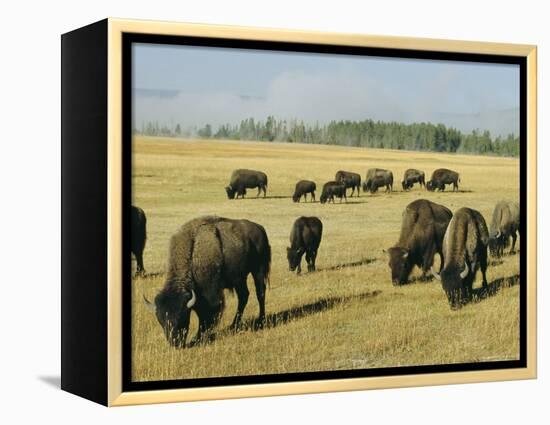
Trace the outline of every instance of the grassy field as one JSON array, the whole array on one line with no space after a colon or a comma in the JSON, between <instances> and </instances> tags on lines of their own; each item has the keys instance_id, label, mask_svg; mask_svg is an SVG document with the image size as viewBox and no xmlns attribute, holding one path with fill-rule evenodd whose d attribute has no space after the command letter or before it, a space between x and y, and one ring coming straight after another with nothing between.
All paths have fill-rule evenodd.
<instances>
[{"instance_id":1,"label":"grassy field","mask_svg":"<svg viewBox=\"0 0 550 425\"><path fill-rule=\"evenodd\" d=\"M506 256L500 260L492 259L487 273L492 294L457 311L451 311L438 281L416 282L400 287L392 287L387 259L381 249L391 247L398 239L402 212L407 204L419 198L426 198L455 210L465 205L479 210L489 224L494 204L501 199L519 201L519 164L517 159L310 145L222 141L179 141L171 139L137 137L134 141L133 204L145 209L148 221L148 238L143 259L148 275L133 279L132 306L132 373L135 381L245 375L517 359L519 354L519 255ZM208 214L249 219L265 226L272 249L271 285L265 298L269 326L258 332L247 327L235 334L227 330L236 310L236 296L226 294L227 306L213 343L182 350L170 348L153 314L143 305L142 294L152 299L163 286L169 238L183 223L194 217ZM293 203L291 197L296 180L309 179L317 182L318 191L340 169L358 172L364 177L366 170L374 166L394 171L394 193L361 194L359 198L348 198L348 204ZM316 215L323 221L324 230L315 272L299 275L289 272L286 254L292 222L301 215ZM433 170L441 167L452 168L461 174L460 192L430 193L415 187L411 192L402 192L400 182L406 168L424 169L428 179ZM235 168L250 168L264 171L269 177L268 198L256 199L256 190L249 190L245 200L228 200L224 190ZM245 323L259 314L253 284L249 277L250 298L243 318ZM192 315L191 337L196 331L196 317ZM480 273L475 287L482 285ZM415 269L413 278L421 274Z\"/></svg>"}]
</instances>

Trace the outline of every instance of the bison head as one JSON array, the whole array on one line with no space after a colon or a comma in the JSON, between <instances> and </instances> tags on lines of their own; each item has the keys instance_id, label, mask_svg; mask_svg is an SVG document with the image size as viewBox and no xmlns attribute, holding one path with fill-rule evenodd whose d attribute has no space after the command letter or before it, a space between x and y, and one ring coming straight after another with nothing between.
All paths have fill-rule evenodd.
<instances>
[{"instance_id":1,"label":"bison head","mask_svg":"<svg viewBox=\"0 0 550 425\"><path fill-rule=\"evenodd\" d=\"M401 285L406 284L411 271L413 266L411 259L409 256L409 250L404 248L398 247L393 247L388 250L389 260L388 264L391 270L391 277L393 285Z\"/></svg>"},{"instance_id":2,"label":"bison head","mask_svg":"<svg viewBox=\"0 0 550 425\"><path fill-rule=\"evenodd\" d=\"M426 183L426 189L429 191L433 191L437 188L436 187L435 183L431 180Z\"/></svg>"},{"instance_id":3,"label":"bison head","mask_svg":"<svg viewBox=\"0 0 550 425\"><path fill-rule=\"evenodd\" d=\"M371 185L371 183L370 179L366 181L362 184L363 192L367 192L370 191Z\"/></svg>"},{"instance_id":4,"label":"bison head","mask_svg":"<svg viewBox=\"0 0 550 425\"><path fill-rule=\"evenodd\" d=\"M328 198L328 197L327 193L323 192L320 197L320 203L323 204L327 202Z\"/></svg>"},{"instance_id":5,"label":"bison head","mask_svg":"<svg viewBox=\"0 0 550 425\"><path fill-rule=\"evenodd\" d=\"M147 307L154 312L158 321L162 328L169 343L176 348L185 348L185 345L189 327L189 323L191 310L196 301L196 295L192 289L188 291L176 290L161 291L155 298L154 303L149 302L144 295L144 301Z\"/></svg>"},{"instance_id":6,"label":"bison head","mask_svg":"<svg viewBox=\"0 0 550 425\"><path fill-rule=\"evenodd\" d=\"M299 201L301 197L298 193L294 193L292 197L293 202L299 202Z\"/></svg>"},{"instance_id":7,"label":"bison head","mask_svg":"<svg viewBox=\"0 0 550 425\"><path fill-rule=\"evenodd\" d=\"M457 266L447 267L442 271L440 276L432 267L432 273L434 277L442 282L442 286L448 300L451 309L455 310L461 308L469 299L470 295L468 289L468 284L467 280L473 278L473 273L470 273L470 268L466 262L465 263L463 268Z\"/></svg>"},{"instance_id":8,"label":"bison head","mask_svg":"<svg viewBox=\"0 0 550 425\"><path fill-rule=\"evenodd\" d=\"M225 190L227 194L228 199L234 199L235 197L236 192L231 186L227 186L226 188L225 186Z\"/></svg>"},{"instance_id":9,"label":"bison head","mask_svg":"<svg viewBox=\"0 0 550 425\"><path fill-rule=\"evenodd\" d=\"M506 244L505 238L501 231L496 231L498 232L490 234L488 244L489 250L492 256L496 257L500 257L502 254Z\"/></svg>"},{"instance_id":10,"label":"bison head","mask_svg":"<svg viewBox=\"0 0 550 425\"><path fill-rule=\"evenodd\" d=\"M300 263L304 252L303 248L299 248L297 249L289 247L287 247L287 258L289 265L289 270L292 271L296 270Z\"/></svg>"}]
</instances>

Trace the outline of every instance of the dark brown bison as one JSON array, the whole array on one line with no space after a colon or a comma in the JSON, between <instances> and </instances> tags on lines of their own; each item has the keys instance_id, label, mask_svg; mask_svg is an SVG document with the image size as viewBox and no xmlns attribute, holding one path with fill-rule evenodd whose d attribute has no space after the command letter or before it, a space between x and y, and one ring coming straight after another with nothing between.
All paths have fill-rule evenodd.
<instances>
[{"instance_id":1,"label":"dark brown bison","mask_svg":"<svg viewBox=\"0 0 550 425\"><path fill-rule=\"evenodd\" d=\"M211 216L205 216L189 221L171 238L167 274L164 286L155 298L153 304L144 298L146 305L153 310L170 344L177 347L185 347L191 311L194 310L198 317L199 325L195 341L213 338L213 329L219 320L224 308L224 289L233 290L237 293L238 305L232 327L237 328L248 300L247 276L251 273L254 280L259 307L258 327L262 325L265 319L265 292L269 277L271 257L271 250L266 232L262 226L247 220L237 220Z\"/></svg>"},{"instance_id":2,"label":"dark brown bison","mask_svg":"<svg viewBox=\"0 0 550 425\"><path fill-rule=\"evenodd\" d=\"M426 184L426 189L430 191L435 191L436 189L439 191L444 191L447 184L453 184L453 191L458 191L458 184L460 181L460 177L458 173L454 171L447 169L438 169L433 172L430 182L429 180Z\"/></svg>"},{"instance_id":3,"label":"dark brown bison","mask_svg":"<svg viewBox=\"0 0 550 425\"><path fill-rule=\"evenodd\" d=\"M234 199L239 197L244 198L247 188L258 188L257 198L263 190L264 199L266 196L266 190L268 182L268 179L266 174L260 171L242 169L234 170L231 176L229 185L225 189L229 199Z\"/></svg>"},{"instance_id":4,"label":"dark brown bison","mask_svg":"<svg viewBox=\"0 0 550 425\"><path fill-rule=\"evenodd\" d=\"M472 287L478 270L481 270L483 287L487 286L486 272L487 268L487 248L489 237L487 226L483 217L478 211L468 208L462 208L456 211L447 228L443 242L443 249L444 265L439 276L432 268L433 275L440 280L452 309L459 308L470 299L472 292Z\"/></svg>"},{"instance_id":5,"label":"dark brown bison","mask_svg":"<svg viewBox=\"0 0 550 425\"><path fill-rule=\"evenodd\" d=\"M402 185L403 190L408 190L413 187L415 183L419 183L420 186L426 186L425 181L425 172L415 169L407 169L404 174Z\"/></svg>"},{"instance_id":6,"label":"dark brown bison","mask_svg":"<svg viewBox=\"0 0 550 425\"><path fill-rule=\"evenodd\" d=\"M386 186L386 192L391 192L393 189L393 173L388 170L374 168L368 170L366 176L365 180L363 184L363 191L373 193L377 191L379 187Z\"/></svg>"},{"instance_id":7,"label":"dark brown bison","mask_svg":"<svg viewBox=\"0 0 550 425\"><path fill-rule=\"evenodd\" d=\"M510 253L513 254L520 226L520 212L518 203L504 201L500 201L496 205L493 212L489 235L489 249L492 255L498 257L502 256L505 248L508 246L511 236L512 242Z\"/></svg>"},{"instance_id":8,"label":"dark brown bison","mask_svg":"<svg viewBox=\"0 0 550 425\"><path fill-rule=\"evenodd\" d=\"M145 273L143 261L143 253L146 241L146 216L143 210L139 207L131 206L131 251L135 256L137 265L136 270L136 275L141 275Z\"/></svg>"},{"instance_id":9,"label":"dark brown bison","mask_svg":"<svg viewBox=\"0 0 550 425\"><path fill-rule=\"evenodd\" d=\"M419 199L409 204L403 212L401 230L398 242L388 250L389 258L389 266L391 270L391 277L393 285L401 285L406 283L412 270L415 265L422 269L422 277L426 279L426 274L433 265L435 253L439 254L443 264L442 244L446 229L452 217L452 213L448 208L424 199Z\"/></svg>"},{"instance_id":10,"label":"dark brown bison","mask_svg":"<svg viewBox=\"0 0 550 425\"><path fill-rule=\"evenodd\" d=\"M369 190L371 194L373 194L377 192L380 187L386 187L386 192L388 192L387 179L383 176L377 175L379 176L374 176L369 182Z\"/></svg>"},{"instance_id":11,"label":"dark brown bison","mask_svg":"<svg viewBox=\"0 0 550 425\"><path fill-rule=\"evenodd\" d=\"M294 223L291 231L290 238L291 247L287 247L287 257L290 271L297 270L297 273L301 273L301 262L303 254L305 253L309 272L315 271L315 263L318 250L321 241L323 228L322 223L317 217L299 217Z\"/></svg>"},{"instance_id":12,"label":"dark brown bison","mask_svg":"<svg viewBox=\"0 0 550 425\"><path fill-rule=\"evenodd\" d=\"M307 201L307 194L310 193L311 195L311 202L315 201L315 194L316 186L315 182L307 180L302 180L297 183L295 187L295 191L292 197L294 202L299 202L302 196L304 197L304 201Z\"/></svg>"},{"instance_id":13,"label":"dark brown bison","mask_svg":"<svg viewBox=\"0 0 550 425\"><path fill-rule=\"evenodd\" d=\"M340 202L342 202L342 197L347 203L346 190L345 185L342 183L334 181L330 181L325 183L323 187L322 193L320 198L320 202L324 204L328 201L330 203L331 200L335 204L334 198L336 197L340 198Z\"/></svg>"},{"instance_id":14,"label":"dark brown bison","mask_svg":"<svg viewBox=\"0 0 550 425\"><path fill-rule=\"evenodd\" d=\"M348 188L352 188L351 197L353 197L354 192L357 191L357 196L359 197L360 190L361 186L361 176L357 173L345 171L338 171L335 176L335 181L338 182L344 183L346 190Z\"/></svg>"}]
</instances>

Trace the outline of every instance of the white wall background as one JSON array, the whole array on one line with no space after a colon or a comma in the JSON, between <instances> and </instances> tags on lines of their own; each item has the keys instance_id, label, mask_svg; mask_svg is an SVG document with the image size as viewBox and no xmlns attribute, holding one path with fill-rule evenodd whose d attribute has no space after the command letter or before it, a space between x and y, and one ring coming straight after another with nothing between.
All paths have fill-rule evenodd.
<instances>
[{"instance_id":1,"label":"white wall background","mask_svg":"<svg viewBox=\"0 0 550 425\"><path fill-rule=\"evenodd\" d=\"M550 168L543 166L550 158L545 136L549 97L545 77L550 67L546 53L550 46L549 16L542 1L394 1L388 0L375 2L339 0L324 3L293 0L169 1L11 1L1 2L0 124L2 128L0 140L0 291L2 304L0 322L0 413L3 424L42 420L84 424L167 422L223 421L266 424L355 422L445 424L484 423L549 423L548 323L548 269L543 263L548 251L549 226L543 222L550 212L543 185L550 180ZM57 388L60 366L60 34L108 16L330 31L538 44L539 50L539 279L539 380L531 381L374 391L106 409L63 392Z\"/></svg>"}]
</instances>

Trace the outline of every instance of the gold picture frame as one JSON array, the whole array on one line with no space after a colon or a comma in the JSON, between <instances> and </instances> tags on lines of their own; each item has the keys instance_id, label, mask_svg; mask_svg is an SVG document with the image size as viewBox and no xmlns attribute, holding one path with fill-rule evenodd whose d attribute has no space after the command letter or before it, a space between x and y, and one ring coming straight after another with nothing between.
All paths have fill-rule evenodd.
<instances>
[{"instance_id":1,"label":"gold picture frame","mask_svg":"<svg viewBox=\"0 0 550 425\"><path fill-rule=\"evenodd\" d=\"M106 275L106 370L104 398L87 397L111 406L282 395L465 383L527 379L536 378L537 363L536 329L537 259L537 170L537 46L527 45L400 37L331 33L164 22L129 20L109 18L102 23L101 32L106 32L106 101L107 132L106 137ZM123 225L122 167L123 159L123 47L123 34L200 37L233 40L245 40L324 45L350 46L437 52L511 56L526 59L527 107L526 116L527 230L526 277L522 285L526 285L526 367L510 369L477 370L338 379L216 386L180 389L164 389L141 391L123 391L123 321L122 308L123 242L121 237ZM67 390L79 394L78 389L62 384Z\"/></svg>"}]
</instances>

